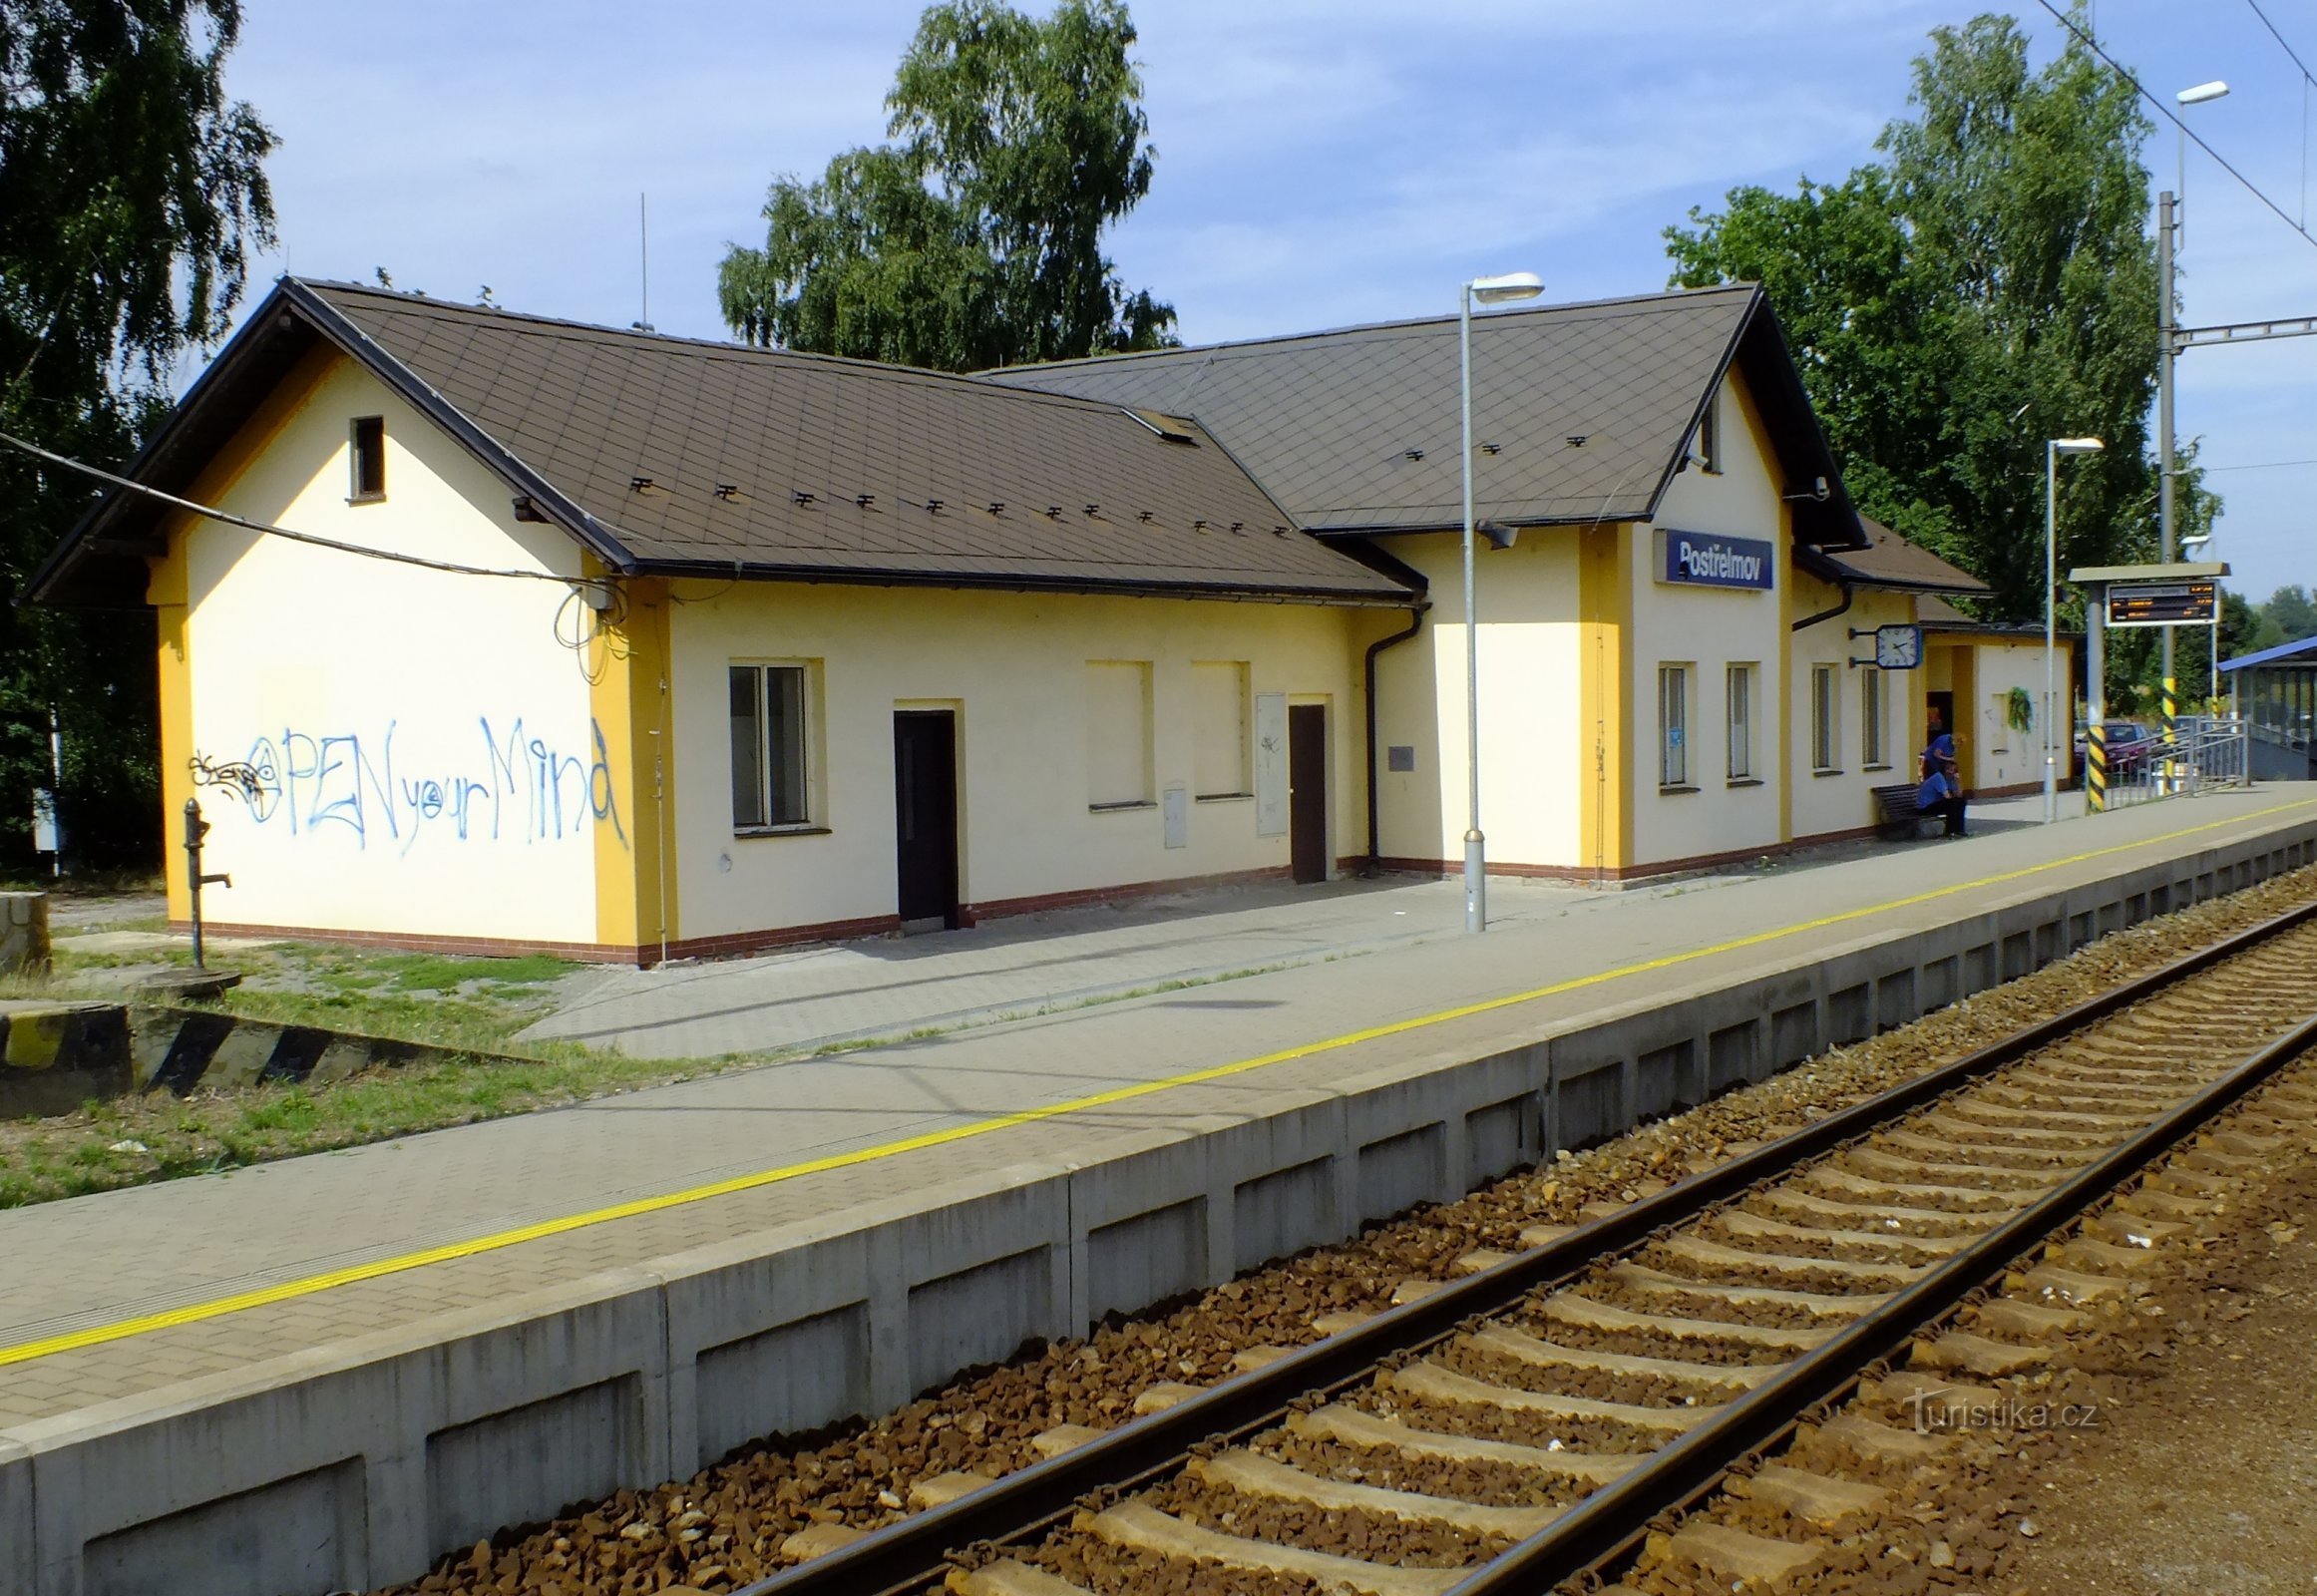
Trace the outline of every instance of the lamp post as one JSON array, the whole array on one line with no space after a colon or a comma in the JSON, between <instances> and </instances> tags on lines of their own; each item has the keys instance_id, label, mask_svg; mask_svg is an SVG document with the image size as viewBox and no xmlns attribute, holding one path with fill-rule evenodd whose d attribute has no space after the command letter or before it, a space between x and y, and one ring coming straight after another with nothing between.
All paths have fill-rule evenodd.
<instances>
[{"instance_id":1,"label":"lamp post","mask_svg":"<svg viewBox=\"0 0 2317 1596\"><path fill-rule=\"evenodd\" d=\"M2217 713L2220 628L2222 610L2220 582L2215 578L2213 614L2210 624L2208 697L2206 709L2210 713ZM2207 531L2180 540L2180 551L2185 555L2208 546L2214 536Z\"/></svg>"},{"instance_id":2,"label":"lamp post","mask_svg":"<svg viewBox=\"0 0 2317 1596\"><path fill-rule=\"evenodd\" d=\"M2102 439L2092 437L2047 440L2047 574L2045 599L2044 715L2044 823L2050 824L2057 820L2056 742L2054 733L2057 563L2056 558L2056 464L2058 456L2097 453L2105 448Z\"/></svg>"},{"instance_id":3,"label":"lamp post","mask_svg":"<svg viewBox=\"0 0 2317 1596\"><path fill-rule=\"evenodd\" d=\"M1471 352L1470 334L1473 302L1489 305L1535 298L1542 290L1542 279L1530 271L1475 278L1461 285L1459 326L1462 457L1462 565L1464 625L1466 646L1468 827L1464 840L1465 931L1472 934L1485 930L1485 844L1480 821L1478 681L1474 560L1475 522L1474 517Z\"/></svg>"},{"instance_id":4,"label":"lamp post","mask_svg":"<svg viewBox=\"0 0 2317 1596\"><path fill-rule=\"evenodd\" d=\"M2175 451L2173 418L2175 339L2175 254L2179 228L2174 192L2158 196L2159 330L2160 338L2158 381L2159 514L2159 559L2168 564L2176 559L2174 499ZM2173 627L2161 628L2161 682L2164 741L2172 741L2176 691ZM2224 98L2230 92L2226 82L2214 80L2179 91L2174 100L2182 110ZM2184 190L2184 123L2176 137L2176 190Z\"/></svg>"}]
</instances>

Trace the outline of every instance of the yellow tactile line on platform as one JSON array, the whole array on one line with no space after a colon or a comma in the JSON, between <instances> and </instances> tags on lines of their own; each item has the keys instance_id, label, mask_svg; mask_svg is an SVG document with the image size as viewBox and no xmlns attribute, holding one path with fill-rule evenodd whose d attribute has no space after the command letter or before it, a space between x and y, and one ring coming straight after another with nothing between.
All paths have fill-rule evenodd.
<instances>
[{"instance_id":1,"label":"yellow tactile line on platform","mask_svg":"<svg viewBox=\"0 0 2317 1596\"><path fill-rule=\"evenodd\" d=\"M2317 804L2317 800L2302 800L2126 843L2123 843L1677 953L1207 1068L1107 1090L886 1143L579 1213L36 1341L0 1347L0 1367L203 1321L433 1265L471 1257L618 1220L664 1211L821 1172L844 1168L1226 1077L1672 967L1882 914Z\"/></svg>"}]
</instances>

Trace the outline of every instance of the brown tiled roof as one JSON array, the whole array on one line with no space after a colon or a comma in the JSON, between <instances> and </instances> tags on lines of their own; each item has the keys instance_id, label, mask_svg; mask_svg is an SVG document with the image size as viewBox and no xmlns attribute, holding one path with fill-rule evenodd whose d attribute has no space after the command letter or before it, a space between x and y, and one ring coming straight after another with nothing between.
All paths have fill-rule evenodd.
<instances>
[{"instance_id":1,"label":"brown tiled roof","mask_svg":"<svg viewBox=\"0 0 2317 1596\"><path fill-rule=\"evenodd\" d=\"M1816 574L1838 578L1862 587L1924 594L1947 593L1971 595L1989 593L1988 586L1967 572L1910 543L1888 527L1862 516L1859 521L1868 538L1868 547L1861 550L1817 551L1805 562L1830 568Z\"/></svg>"},{"instance_id":2,"label":"brown tiled roof","mask_svg":"<svg viewBox=\"0 0 2317 1596\"><path fill-rule=\"evenodd\" d=\"M1476 515L1515 525L1647 519L1685 455L1693 426L1724 370L1750 345L1756 394L1777 418L1788 479L1804 490L1818 474L1838 480L1757 288L1737 285L1591 303L1475 313L1472 329ZM1322 534L1440 528L1461 524L1459 323L1453 316L1291 337L985 372L990 380L1194 417L1302 524ZM1816 541L1856 542L1845 514Z\"/></svg>"},{"instance_id":3,"label":"brown tiled roof","mask_svg":"<svg viewBox=\"0 0 2317 1596\"><path fill-rule=\"evenodd\" d=\"M616 569L839 581L1073 589L1405 604L1411 588L1304 534L1220 447L1193 428L1178 442L1113 405L904 368L569 323L356 286L285 279L216 361L137 475L165 489L190 481L226 418L245 411L283 364L317 335L344 347L475 451L548 520L565 526ZM45 595L71 600L104 560L150 535L151 506L116 494L40 574ZM118 587L126 572L117 557L107 577Z\"/></svg>"},{"instance_id":4,"label":"brown tiled roof","mask_svg":"<svg viewBox=\"0 0 2317 1596\"><path fill-rule=\"evenodd\" d=\"M1917 599L1917 619L1927 632L1976 633L2041 638L2044 629L2039 621L1993 621L1966 614L1941 598L1927 595ZM2056 636L2072 638L2082 635L2080 628L2062 624L2056 631Z\"/></svg>"}]
</instances>

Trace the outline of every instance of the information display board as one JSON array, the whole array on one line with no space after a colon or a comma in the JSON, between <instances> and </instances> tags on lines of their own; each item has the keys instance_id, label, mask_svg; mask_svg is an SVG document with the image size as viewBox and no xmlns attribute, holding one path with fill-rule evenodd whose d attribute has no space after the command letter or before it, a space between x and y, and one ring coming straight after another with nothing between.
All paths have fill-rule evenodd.
<instances>
[{"instance_id":1,"label":"information display board","mask_svg":"<svg viewBox=\"0 0 2317 1596\"><path fill-rule=\"evenodd\" d=\"M2210 623L2216 612L2216 583L2205 578L2182 581L2111 584L2107 591L2107 624L2112 627L2155 626Z\"/></svg>"}]
</instances>

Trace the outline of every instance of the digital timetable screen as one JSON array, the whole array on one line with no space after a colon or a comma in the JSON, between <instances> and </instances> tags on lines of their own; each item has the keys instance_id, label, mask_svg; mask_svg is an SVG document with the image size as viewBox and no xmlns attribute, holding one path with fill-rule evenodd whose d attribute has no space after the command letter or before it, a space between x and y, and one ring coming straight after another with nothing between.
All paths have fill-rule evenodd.
<instances>
[{"instance_id":1,"label":"digital timetable screen","mask_svg":"<svg viewBox=\"0 0 2317 1596\"><path fill-rule=\"evenodd\" d=\"M2111 585L2107 593L2107 624L2113 627L2145 626L2211 622L2216 610L2216 584L2210 580Z\"/></svg>"}]
</instances>

